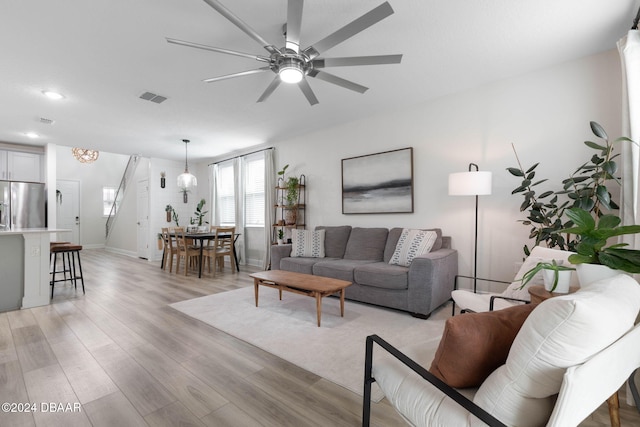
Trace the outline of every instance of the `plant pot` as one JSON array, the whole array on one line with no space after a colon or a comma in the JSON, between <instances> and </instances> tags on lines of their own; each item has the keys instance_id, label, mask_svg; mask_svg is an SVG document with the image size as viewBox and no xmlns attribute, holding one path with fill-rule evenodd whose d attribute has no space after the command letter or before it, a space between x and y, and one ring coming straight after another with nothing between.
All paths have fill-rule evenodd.
<instances>
[{"instance_id":1,"label":"plant pot","mask_svg":"<svg viewBox=\"0 0 640 427\"><path fill-rule=\"evenodd\" d=\"M277 239L277 243L278 245L282 245L284 244L283 239Z\"/></svg>"},{"instance_id":2,"label":"plant pot","mask_svg":"<svg viewBox=\"0 0 640 427\"><path fill-rule=\"evenodd\" d=\"M570 285L571 279L572 270L558 271L558 282L555 289L552 290L554 279L555 271L547 269L543 269L541 272L543 278L545 290L556 293L568 293Z\"/></svg>"},{"instance_id":3,"label":"plant pot","mask_svg":"<svg viewBox=\"0 0 640 427\"><path fill-rule=\"evenodd\" d=\"M294 207L290 209L285 209L285 221L287 225L295 225L297 221L297 211Z\"/></svg>"},{"instance_id":4,"label":"plant pot","mask_svg":"<svg viewBox=\"0 0 640 427\"><path fill-rule=\"evenodd\" d=\"M171 222L172 218L171 217L171 211L166 211L166 222Z\"/></svg>"},{"instance_id":5,"label":"plant pot","mask_svg":"<svg viewBox=\"0 0 640 427\"><path fill-rule=\"evenodd\" d=\"M161 188L165 188L165 179L166 178L162 177L161 176L160 183Z\"/></svg>"},{"instance_id":6,"label":"plant pot","mask_svg":"<svg viewBox=\"0 0 640 427\"><path fill-rule=\"evenodd\" d=\"M607 266L598 264L579 264L575 266L581 288L587 287L591 283L604 279L610 278L622 273L621 271L612 269Z\"/></svg>"}]
</instances>

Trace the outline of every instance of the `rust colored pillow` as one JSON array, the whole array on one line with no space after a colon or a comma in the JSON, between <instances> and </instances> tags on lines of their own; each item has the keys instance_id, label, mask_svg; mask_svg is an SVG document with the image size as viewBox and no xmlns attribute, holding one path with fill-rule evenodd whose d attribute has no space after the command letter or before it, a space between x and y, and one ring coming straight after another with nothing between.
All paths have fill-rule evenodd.
<instances>
[{"instance_id":1,"label":"rust colored pillow","mask_svg":"<svg viewBox=\"0 0 640 427\"><path fill-rule=\"evenodd\" d=\"M461 314L447 319L442 337L429 371L449 385L456 388L477 387L497 368L505 363L511 346L522 325L535 306L531 304L524 304L513 307L491 312Z\"/></svg>"}]
</instances>

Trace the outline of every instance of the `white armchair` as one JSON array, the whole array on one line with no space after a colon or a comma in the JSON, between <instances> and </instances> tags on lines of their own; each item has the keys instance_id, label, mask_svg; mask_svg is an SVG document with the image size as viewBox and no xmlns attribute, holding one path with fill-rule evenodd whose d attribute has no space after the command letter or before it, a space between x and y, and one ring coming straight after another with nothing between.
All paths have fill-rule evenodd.
<instances>
[{"instance_id":1,"label":"white armchair","mask_svg":"<svg viewBox=\"0 0 640 427\"><path fill-rule=\"evenodd\" d=\"M363 413L363 426L369 426L370 392L372 383L376 382L388 400L410 425L419 426L469 427L485 423L493 426L516 425L525 427L546 425L560 427L575 426L612 395L640 364L640 326L632 328L640 307L640 285L629 276L619 275L613 278L596 282L572 294L549 299L535 307L520 329L511 347L506 362L487 377L478 389L455 390L424 369L421 364L410 359L376 336L368 337L365 370ZM389 351L395 358L379 355L373 358L374 342ZM417 357L434 353L423 347L416 352Z\"/></svg>"},{"instance_id":2,"label":"white armchair","mask_svg":"<svg viewBox=\"0 0 640 427\"><path fill-rule=\"evenodd\" d=\"M461 290L455 289L451 295L455 305L461 310L479 312L501 309L524 303L523 301L530 302L530 296L527 290L529 286L542 284L542 277L537 275L521 289L522 282L515 279L521 279L526 272L535 267L537 263L552 260L561 261L566 265L570 265L567 258L573 253L539 246L535 246L516 274L513 281L503 293L477 293L467 290ZM574 273L572 276L572 285L577 285L577 277Z\"/></svg>"}]
</instances>

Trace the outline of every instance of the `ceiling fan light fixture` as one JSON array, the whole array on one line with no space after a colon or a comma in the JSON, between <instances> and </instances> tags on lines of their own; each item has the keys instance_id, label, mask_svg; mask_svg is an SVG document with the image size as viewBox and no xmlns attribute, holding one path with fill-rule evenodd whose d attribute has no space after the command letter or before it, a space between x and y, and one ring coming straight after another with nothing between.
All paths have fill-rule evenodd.
<instances>
[{"instance_id":1,"label":"ceiling fan light fixture","mask_svg":"<svg viewBox=\"0 0 640 427\"><path fill-rule=\"evenodd\" d=\"M278 74L282 82L293 84L298 83L303 79L304 75L304 70L299 60L291 58L284 58L279 68Z\"/></svg>"}]
</instances>

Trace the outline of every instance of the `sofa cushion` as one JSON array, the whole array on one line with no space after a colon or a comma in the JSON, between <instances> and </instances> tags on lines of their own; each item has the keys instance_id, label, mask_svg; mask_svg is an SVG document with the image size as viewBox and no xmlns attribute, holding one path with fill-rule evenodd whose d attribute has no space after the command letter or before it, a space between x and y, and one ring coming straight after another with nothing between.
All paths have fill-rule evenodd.
<instances>
[{"instance_id":1,"label":"sofa cushion","mask_svg":"<svg viewBox=\"0 0 640 427\"><path fill-rule=\"evenodd\" d=\"M283 270L307 274L313 274L313 265L322 260L323 261L330 259L328 258L294 257L287 257L281 259L280 264L280 269Z\"/></svg>"},{"instance_id":2,"label":"sofa cushion","mask_svg":"<svg viewBox=\"0 0 640 427\"><path fill-rule=\"evenodd\" d=\"M438 235L433 231L429 231L413 229L404 229L396 246L394 253L391 258L389 264L408 267L416 256L422 255L430 251Z\"/></svg>"},{"instance_id":3,"label":"sofa cushion","mask_svg":"<svg viewBox=\"0 0 640 427\"><path fill-rule=\"evenodd\" d=\"M405 228L396 227L389 230L387 241L385 245L383 260L388 263L393 255L397 245L397 243L404 229ZM435 228L431 229L423 229L429 231L435 231L437 235L436 241L434 243L430 251L435 251L441 249L443 246L443 239L442 232L440 228Z\"/></svg>"},{"instance_id":4,"label":"sofa cushion","mask_svg":"<svg viewBox=\"0 0 640 427\"><path fill-rule=\"evenodd\" d=\"M350 226L317 226L315 230L325 230L325 256L335 258L343 258L344 256L347 244L352 227Z\"/></svg>"},{"instance_id":5,"label":"sofa cushion","mask_svg":"<svg viewBox=\"0 0 640 427\"><path fill-rule=\"evenodd\" d=\"M354 282L354 268L373 262L365 260L348 260L344 259L328 260L325 259L314 264L312 268L313 274L316 275Z\"/></svg>"},{"instance_id":6,"label":"sofa cushion","mask_svg":"<svg viewBox=\"0 0 640 427\"><path fill-rule=\"evenodd\" d=\"M325 254L325 230L320 230L314 231L308 230L292 229L292 246L291 257L303 257L324 258Z\"/></svg>"},{"instance_id":7,"label":"sofa cushion","mask_svg":"<svg viewBox=\"0 0 640 427\"><path fill-rule=\"evenodd\" d=\"M545 424L553 409L555 395L559 392L565 371L569 367L582 363L615 341L632 327L640 308L640 286L632 277L621 274L611 278L595 282L573 294L551 298L539 304L526 320L513 343L505 364L492 373L482 385L475 396L473 401L507 425L536 426ZM472 425L480 425L479 421L470 420Z\"/></svg>"},{"instance_id":8,"label":"sofa cushion","mask_svg":"<svg viewBox=\"0 0 640 427\"><path fill-rule=\"evenodd\" d=\"M377 262L355 267L354 272L354 282L360 285L386 289L404 290L408 289L408 268L395 265L390 265L384 262Z\"/></svg>"},{"instance_id":9,"label":"sofa cushion","mask_svg":"<svg viewBox=\"0 0 640 427\"><path fill-rule=\"evenodd\" d=\"M517 334L525 320L534 308L533 304L526 304L491 312L462 314L447 319L442 337L429 371L449 385L457 388L478 387L496 369L505 363L510 348Z\"/></svg>"},{"instance_id":10,"label":"sofa cushion","mask_svg":"<svg viewBox=\"0 0 640 427\"><path fill-rule=\"evenodd\" d=\"M388 234L388 229L384 228L359 228L357 227L352 229L348 240L344 256L344 259L357 260L382 261Z\"/></svg>"}]
</instances>

